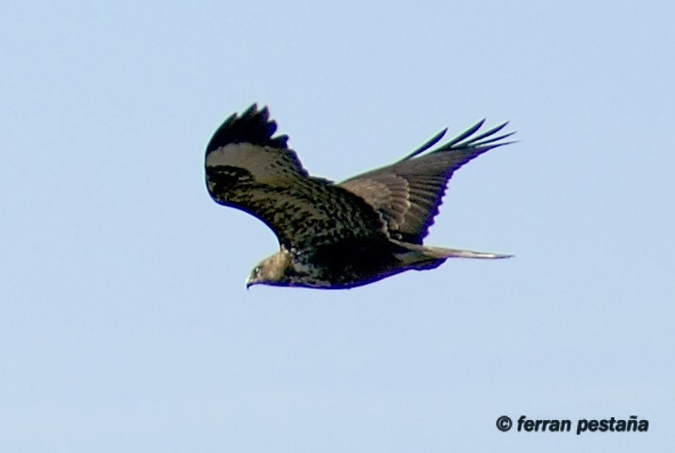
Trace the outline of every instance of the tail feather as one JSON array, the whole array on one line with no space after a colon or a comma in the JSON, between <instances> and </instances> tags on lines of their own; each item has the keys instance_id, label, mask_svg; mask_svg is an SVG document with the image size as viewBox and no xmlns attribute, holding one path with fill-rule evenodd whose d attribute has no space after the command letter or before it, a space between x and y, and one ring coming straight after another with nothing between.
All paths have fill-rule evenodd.
<instances>
[{"instance_id":1,"label":"tail feather","mask_svg":"<svg viewBox=\"0 0 675 453\"><path fill-rule=\"evenodd\" d=\"M457 249L444 248L440 247L422 246L424 253L435 258L462 258L485 259L499 259L510 258L515 255L505 254Z\"/></svg>"},{"instance_id":2,"label":"tail feather","mask_svg":"<svg viewBox=\"0 0 675 453\"><path fill-rule=\"evenodd\" d=\"M501 259L513 257L513 255L487 252L482 252L467 250L428 246L403 242L390 239L393 242L405 249L407 252L400 254L400 258L411 263L420 263L428 261L443 260L450 258L496 259Z\"/></svg>"}]
</instances>

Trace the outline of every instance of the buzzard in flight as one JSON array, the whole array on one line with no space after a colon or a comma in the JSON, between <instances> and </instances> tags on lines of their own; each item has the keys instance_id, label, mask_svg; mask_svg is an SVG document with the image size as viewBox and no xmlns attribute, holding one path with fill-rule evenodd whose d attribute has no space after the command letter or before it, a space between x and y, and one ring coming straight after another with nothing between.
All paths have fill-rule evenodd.
<instances>
[{"instance_id":1,"label":"buzzard in flight","mask_svg":"<svg viewBox=\"0 0 675 453\"><path fill-rule=\"evenodd\" d=\"M427 246L422 242L436 215L448 182L454 171L475 157L496 147L507 144L504 140L514 133L500 134L506 123L481 133L483 120L446 143L432 149L445 135L445 129L398 162L351 178L338 184L322 178L310 176L293 150L287 146L287 135L274 135L278 125L270 119L267 108L260 109L254 104L241 115L233 114L217 130L207 146L205 160L206 182L209 193L217 203L242 210L258 218L274 231L280 244L280 251L265 259L253 269L246 283L247 287L256 284L334 289L351 288L371 283L407 270L423 270L436 268L448 258L506 258L511 255Z\"/></svg>"}]
</instances>

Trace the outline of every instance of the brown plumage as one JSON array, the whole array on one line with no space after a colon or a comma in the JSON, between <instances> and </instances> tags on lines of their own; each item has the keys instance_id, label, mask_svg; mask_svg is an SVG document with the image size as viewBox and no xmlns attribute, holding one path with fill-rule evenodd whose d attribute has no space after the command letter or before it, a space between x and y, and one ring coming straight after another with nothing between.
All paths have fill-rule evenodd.
<instances>
[{"instance_id":1,"label":"brown plumage","mask_svg":"<svg viewBox=\"0 0 675 453\"><path fill-rule=\"evenodd\" d=\"M310 176L302 166L295 152L287 147L287 135L274 135L277 127L275 122L270 120L267 108L259 110L255 104L239 116L235 114L229 117L215 133L206 149L206 183L210 194L216 202L245 211L260 219L274 231L280 243L280 251L266 259L254 268L247 281L247 287L256 284L336 289L360 286L409 270L423 270L437 267L448 258L505 258L509 255L425 246L422 241L438 212L447 183L454 171L472 159L489 150L510 143L502 141L514 133L497 135L507 123L475 135L483 125L483 120L450 141L432 150L445 134L445 129L401 160L391 165L356 176L338 184L325 179Z\"/></svg>"}]
</instances>

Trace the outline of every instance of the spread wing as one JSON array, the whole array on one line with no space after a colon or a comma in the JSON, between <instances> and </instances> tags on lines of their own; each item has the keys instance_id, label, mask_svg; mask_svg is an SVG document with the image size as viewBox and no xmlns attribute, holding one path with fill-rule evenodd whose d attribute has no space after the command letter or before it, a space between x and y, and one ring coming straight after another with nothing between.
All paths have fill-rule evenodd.
<instances>
[{"instance_id":1,"label":"spread wing","mask_svg":"<svg viewBox=\"0 0 675 453\"><path fill-rule=\"evenodd\" d=\"M442 146L425 153L442 139L447 129L443 130L423 145L401 160L391 165L356 176L340 183L342 187L362 197L381 214L387 225L387 230L392 238L407 242L421 244L438 212L448 181L456 170L479 155L499 146L511 143L502 141L514 133L497 135L508 123L504 123L485 132L475 135L483 125L484 119Z\"/></svg>"},{"instance_id":2,"label":"spread wing","mask_svg":"<svg viewBox=\"0 0 675 453\"><path fill-rule=\"evenodd\" d=\"M283 247L297 250L351 238L362 238L386 235L383 222L376 211L361 198L325 179L310 177L293 150L287 147L288 136L283 135L273 136L277 127L275 121L270 121L267 107L259 111L255 104L239 116L233 115L217 130L207 146L205 162L207 188L215 202L245 211L260 219L273 230Z\"/></svg>"}]
</instances>

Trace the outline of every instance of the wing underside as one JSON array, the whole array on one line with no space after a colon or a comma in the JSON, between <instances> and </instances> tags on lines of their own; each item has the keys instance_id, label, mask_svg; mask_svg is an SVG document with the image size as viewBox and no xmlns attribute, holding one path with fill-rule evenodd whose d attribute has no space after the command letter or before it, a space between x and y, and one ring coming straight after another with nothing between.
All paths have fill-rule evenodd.
<instances>
[{"instance_id":1,"label":"wing underside","mask_svg":"<svg viewBox=\"0 0 675 453\"><path fill-rule=\"evenodd\" d=\"M455 171L474 158L494 148L510 143L502 141L514 133L498 134L508 123L502 124L487 131L476 134L484 123L481 121L445 144L429 151L435 145L441 140L446 131L442 131L403 159L391 165L359 175L342 182L340 186L360 196L378 211L386 223L388 231L392 238L412 243L421 244L436 216L446 189L447 183Z\"/></svg>"},{"instance_id":2,"label":"wing underside","mask_svg":"<svg viewBox=\"0 0 675 453\"><path fill-rule=\"evenodd\" d=\"M266 109L259 111L253 107L239 117L230 117L216 133L207 148L206 159L206 179L208 191L214 200L221 204L242 210L260 219L272 229L282 245L289 249L299 249L348 238L366 237L376 235L385 235L384 226L378 214L361 198L325 179L310 177L299 161L295 152L286 146L286 138L272 137L277 125L269 121Z\"/></svg>"}]
</instances>

